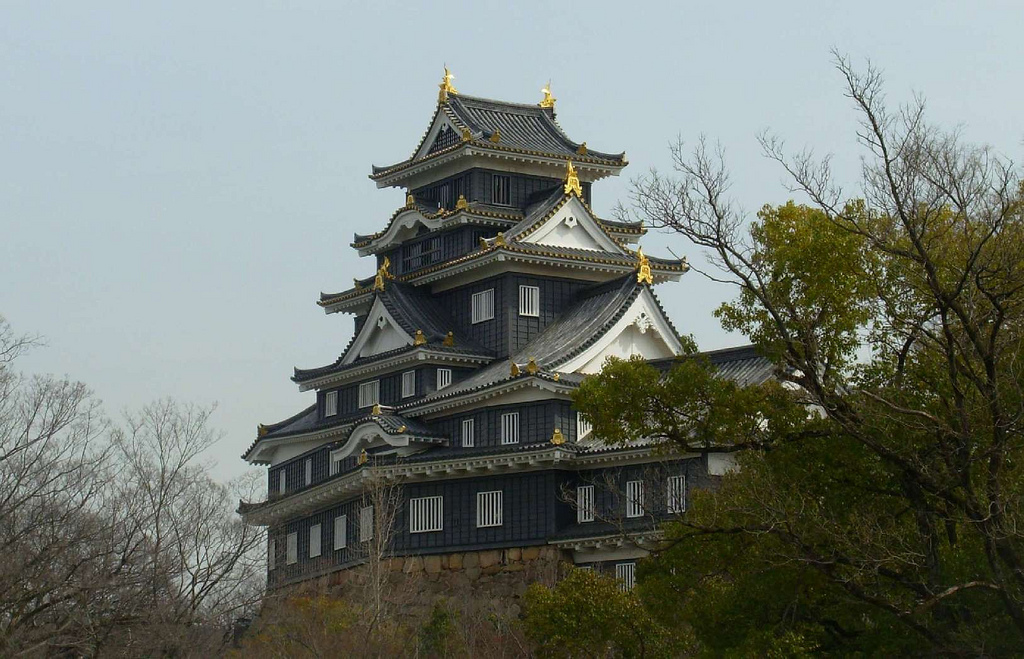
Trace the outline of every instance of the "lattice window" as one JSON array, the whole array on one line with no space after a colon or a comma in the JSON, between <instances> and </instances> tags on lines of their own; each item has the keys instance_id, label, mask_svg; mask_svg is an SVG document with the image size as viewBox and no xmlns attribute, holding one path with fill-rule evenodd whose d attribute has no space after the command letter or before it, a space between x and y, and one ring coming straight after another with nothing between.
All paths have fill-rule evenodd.
<instances>
[{"instance_id":1,"label":"lattice window","mask_svg":"<svg viewBox=\"0 0 1024 659\"><path fill-rule=\"evenodd\" d=\"M321 556L321 547L322 533L321 524L315 524L310 527L309 534L309 557L313 558Z\"/></svg>"},{"instance_id":2,"label":"lattice window","mask_svg":"<svg viewBox=\"0 0 1024 659\"><path fill-rule=\"evenodd\" d=\"M287 535L286 542L286 564L291 565L297 563L298 550L297 539L297 533L291 533Z\"/></svg>"},{"instance_id":3,"label":"lattice window","mask_svg":"<svg viewBox=\"0 0 1024 659\"><path fill-rule=\"evenodd\" d=\"M680 513L685 512L686 508L685 495L685 476L679 475L668 477L667 482L666 494L667 498L667 512L672 513Z\"/></svg>"},{"instance_id":4,"label":"lattice window","mask_svg":"<svg viewBox=\"0 0 1024 659\"><path fill-rule=\"evenodd\" d=\"M402 397L405 398L414 396L416 391L416 374L415 369L411 371L407 371L402 374Z\"/></svg>"},{"instance_id":5,"label":"lattice window","mask_svg":"<svg viewBox=\"0 0 1024 659\"><path fill-rule=\"evenodd\" d=\"M474 434L475 428L474 419L470 418L471 419L463 419L461 427L461 443L462 447L473 447L475 444L475 439Z\"/></svg>"},{"instance_id":6,"label":"lattice window","mask_svg":"<svg viewBox=\"0 0 1024 659\"><path fill-rule=\"evenodd\" d=\"M577 412L576 418L577 422L577 441L582 440L592 432L592 424L585 418L581 412Z\"/></svg>"},{"instance_id":7,"label":"lattice window","mask_svg":"<svg viewBox=\"0 0 1024 659\"><path fill-rule=\"evenodd\" d=\"M418 533L439 531L443 530L443 496L431 496L410 499L409 506L410 533Z\"/></svg>"},{"instance_id":8,"label":"lattice window","mask_svg":"<svg viewBox=\"0 0 1024 659\"><path fill-rule=\"evenodd\" d=\"M644 516L644 494L643 481L636 480L626 482L626 517L632 518Z\"/></svg>"},{"instance_id":9,"label":"lattice window","mask_svg":"<svg viewBox=\"0 0 1024 659\"><path fill-rule=\"evenodd\" d=\"M577 496L576 500L577 512L577 519L578 523L593 522L595 518L595 486L591 485L577 486Z\"/></svg>"},{"instance_id":10,"label":"lattice window","mask_svg":"<svg viewBox=\"0 0 1024 659\"><path fill-rule=\"evenodd\" d=\"M490 289L472 294L471 323L483 322L494 318L494 289Z\"/></svg>"},{"instance_id":11,"label":"lattice window","mask_svg":"<svg viewBox=\"0 0 1024 659\"><path fill-rule=\"evenodd\" d=\"M307 486L311 485L312 481L313 473L313 463L312 458L307 458L305 462L305 485Z\"/></svg>"},{"instance_id":12,"label":"lattice window","mask_svg":"<svg viewBox=\"0 0 1024 659\"><path fill-rule=\"evenodd\" d=\"M333 416L337 414L338 410L338 391L330 391L325 394L325 410L324 412L325 416Z\"/></svg>"},{"instance_id":13,"label":"lattice window","mask_svg":"<svg viewBox=\"0 0 1024 659\"><path fill-rule=\"evenodd\" d=\"M279 494L283 495L286 493L287 485L287 478L286 469L282 468L279 473Z\"/></svg>"},{"instance_id":14,"label":"lattice window","mask_svg":"<svg viewBox=\"0 0 1024 659\"><path fill-rule=\"evenodd\" d=\"M360 513L360 542L366 542L372 540L374 531L374 509L372 505L361 508Z\"/></svg>"},{"instance_id":15,"label":"lattice window","mask_svg":"<svg viewBox=\"0 0 1024 659\"><path fill-rule=\"evenodd\" d=\"M503 500L502 491L497 491L477 492L477 511L476 524L478 528L487 527L496 527L502 525L502 502Z\"/></svg>"},{"instance_id":16,"label":"lattice window","mask_svg":"<svg viewBox=\"0 0 1024 659\"><path fill-rule=\"evenodd\" d=\"M519 314L522 316L528 316L535 317L539 316L539 299L540 291L538 286L519 286Z\"/></svg>"},{"instance_id":17,"label":"lattice window","mask_svg":"<svg viewBox=\"0 0 1024 659\"><path fill-rule=\"evenodd\" d=\"M334 527L333 546L334 550L339 550L347 547L347 515L342 515L334 518Z\"/></svg>"},{"instance_id":18,"label":"lattice window","mask_svg":"<svg viewBox=\"0 0 1024 659\"><path fill-rule=\"evenodd\" d=\"M512 412L510 413L505 413L501 415L501 444L514 444L519 442L519 416L518 412Z\"/></svg>"},{"instance_id":19,"label":"lattice window","mask_svg":"<svg viewBox=\"0 0 1024 659\"><path fill-rule=\"evenodd\" d=\"M616 578L619 582L621 591L630 591L635 585L635 562L628 562L626 563L618 563L615 567L615 572Z\"/></svg>"},{"instance_id":20,"label":"lattice window","mask_svg":"<svg viewBox=\"0 0 1024 659\"><path fill-rule=\"evenodd\" d=\"M511 177L506 175L494 175L492 178L492 203L496 205L511 205Z\"/></svg>"},{"instance_id":21,"label":"lattice window","mask_svg":"<svg viewBox=\"0 0 1024 659\"><path fill-rule=\"evenodd\" d=\"M379 380L359 384L359 391L358 395L359 399L358 404L359 408L369 407L375 404L379 403Z\"/></svg>"},{"instance_id":22,"label":"lattice window","mask_svg":"<svg viewBox=\"0 0 1024 659\"><path fill-rule=\"evenodd\" d=\"M443 389L449 386L452 381L452 370L449 368L437 368L437 390Z\"/></svg>"}]
</instances>

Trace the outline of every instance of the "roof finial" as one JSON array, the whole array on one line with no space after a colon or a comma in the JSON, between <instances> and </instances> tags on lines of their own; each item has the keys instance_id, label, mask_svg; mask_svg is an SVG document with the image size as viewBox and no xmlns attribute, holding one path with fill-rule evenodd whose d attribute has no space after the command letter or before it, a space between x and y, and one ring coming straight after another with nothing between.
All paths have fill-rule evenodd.
<instances>
[{"instance_id":1,"label":"roof finial","mask_svg":"<svg viewBox=\"0 0 1024 659\"><path fill-rule=\"evenodd\" d=\"M445 103L448 99L448 94L459 94L455 87L451 84L451 80L456 76L452 75L445 63L444 70L444 75L442 81L439 85L439 103Z\"/></svg>"},{"instance_id":2,"label":"roof finial","mask_svg":"<svg viewBox=\"0 0 1024 659\"><path fill-rule=\"evenodd\" d=\"M554 108L555 102L557 99L553 97L550 90L551 84L550 79L543 89L540 90L544 95L542 100L537 104L542 108Z\"/></svg>"},{"instance_id":3,"label":"roof finial","mask_svg":"<svg viewBox=\"0 0 1024 659\"><path fill-rule=\"evenodd\" d=\"M555 445L561 445L565 443L565 438L560 428L556 427L553 432L550 442Z\"/></svg>"},{"instance_id":4,"label":"roof finial","mask_svg":"<svg viewBox=\"0 0 1024 659\"><path fill-rule=\"evenodd\" d=\"M567 167L564 188L564 192L566 195L575 193L579 198L583 196L580 182L578 178L576 170L571 161L572 160L567 160Z\"/></svg>"},{"instance_id":5,"label":"roof finial","mask_svg":"<svg viewBox=\"0 0 1024 659\"><path fill-rule=\"evenodd\" d=\"M649 259L643 254L642 247L638 247L637 252L637 282L653 285L653 278Z\"/></svg>"},{"instance_id":6,"label":"roof finial","mask_svg":"<svg viewBox=\"0 0 1024 659\"><path fill-rule=\"evenodd\" d=\"M389 257L385 256L381 265L374 279L373 291L385 291L385 279L393 279L393 275L389 272L390 262Z\"/></svg>"}]
</instances>

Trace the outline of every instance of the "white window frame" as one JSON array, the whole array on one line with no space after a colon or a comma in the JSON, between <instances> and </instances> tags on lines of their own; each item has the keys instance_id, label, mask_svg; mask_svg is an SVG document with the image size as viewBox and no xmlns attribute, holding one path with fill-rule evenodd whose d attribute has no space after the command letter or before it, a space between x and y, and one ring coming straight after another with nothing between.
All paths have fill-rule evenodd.
<instances>
[{"instance_id":1,"label":"white window frame","mask_svg":"<svg viewBox=\"0 0 1024 659\"><path fill-rule=\"evenodd\" d=\"M494 318L494 289L492 288L472 294L471 299L471 322L474 324L491 320Z\"/></svg>"},{"instance_id":2,"label":"white window frame","mask_svg":"<svg viewBox=\"0 0 1024 659\"><path fill-rule=\"evenodd\" d=\"M409 499L409 533L417 533L443 531L444 503L443 496L429 496Z\"/></svg>"},{"instance_id":3,"label":"white window frame","mask_svg":"<svg viewBox=\"0 0 1024 659\"><path fill-rule=\"evenodd\" d=\"M644 480L633 480L626 482L626 518L633 518L642 517L644 514Z\"/></svg>"},{"instance_id":4,"label":"white window frame","mask_svg":"<svg viewBox=\"0 0 1024 659\"><path fill-rule=\"evenodd\" d=\"M666 507L668 513L675 514L686 512L686 480L685 475L668 476L666 487Z\"/></svg>"},{"instance_id":5,"label":"white window frame","mask_svg":"<svg viewBox=\"0 0 1024 659\"><path fill-rule=\"evenodd\" d=\"M496 491L490 491L478 492L476 498L477 513L476 516L476 524L477 528L501 527L503 523L503 491L498 490Z\"/></svg>"},{"instance_id":6,"label":"white window frame","mask_svg":"<svg viewBox=\"0 0 1024 659\"><path fill-rule=\"evenodd\" d=\"M334 518L334 525L333 548L335 551L347 548L347 515L341 515Z\"/></svg>"},{"instance_id":7,"label":"white window frame","mask_svg":"<svg viewBox=\"0 0 1024 659\"><path fill-rule=\"evenodd\" d=\"M276 539L272 538L269 539L268 554L268 570L271 571L275 570L276 566Z\"/></svg>"},{"instance_id":8,"label":"white window frame","mask_svg":"<svg viewBox=\"0 0 1024 659\"><path fill-rule=\"evenodd\" d=\"M519 412L507 412L501 414L501 445L507 445L519 443Z\"/></svg>"},{"instance_id":9,"label":"white window frame","mask_svg":"<svg viewBox=\"0 0 1024 659\"><path fill-rule=\"evenodd\" d=\"M338 415L338 391L334 390L335 391L329 391L325 393L324 402L324 413L325 417Z\"/></svg>"},{"instance_id":10,"label":"white window frame","mask_svg":"<svg viewBox=\"0 0 1024 659\"><path fill-rule=\"evenodd\" d=\"M379 403L379 390L380 380L374 380L368 382L360 383L358 391L359 408L364 408L369 407Z\"/></svg>"},{"instance_id":11,"label":"white window frame","mask_svg":"<svg viewBox=\"0 0 1024 659\"><path fill-rule=\"evenodd\" d=\"M283 495L286 494L287 488L287 481L286 468L282 468L279 472L279 494Z\"/></svg>"},{"instance_id":12,"label":"white window frame","mask_svg":"<svg viewBox=\"0 0 1024 659\"><path fill-rule=\"evenodd\" d=\"M475 420L472 418L462 419L461 430L461 444L462 448L475 447Z\"/></svg>"},{"instance_id":13,"label":"white window frame","mask_svg":"<svg viewBox=\"0 0 1024 659\"><path fill-rule=\"evenodd\" d=\"M577 489L576 505L577 509L577 522L582 523L593 522L595 519L595 485L579 485Z\"/></svg>"},{"instance_id":14,"label":"white window frame","mask_svg":"<svg viewBox=\"0 0 1024 659\"><path fill-rule=\"evenodd\" d=\"M288 534L286 538L286 565L292 565L297 563L298 557L297 532L293 532Z\"/></svg>"},{"instance_id":15,"label":"white window frame","mask_svg":"<svg viewBox=\"0 0 1024 659\"><path fill-rule=\"evenodd\" d=\"M312 458L307 458L305 461L305 485L308 486L312 484L313 472L313 462Z\"/></svg>"},{"instance_id":16,"label":"white window frame","mask_svg":"<svg viewBox=\"0 0 1024 659\"><path fill-rule=\"evenodd\" d=\"M539 286L519 285L519 315L529 317L539 317L540 305L540 290Z\"/></svg>"},{"instance_id":17,"label":"white window frame","mask_svg":"<svg viewBox=\"0 0 1024 659\"><path fill-rule=\"evenodd\" d=\"M438 367L436 373L436 389L441 390L451 385L452 381L452 369L448 368Z\"/></svg>"},{"instance_id":18,"label":"white window frame","mask_svg":"<svg viewBox=\"0 0 1024 659\"><path fill-rule=\"evenodd\" d=\"M577 429L577 433L576 437L578 441L582 440L592 432L592 424L586 420L581 412L577 411L576 415Z\"/></svg>"},{"instance_id":19,"label":"white window frame","mask_svg":"<svg viewBox=\"0 0 1024 659\"><path fill-rule=\"evenodd\" d=\"M416 390L416 371L413 370L402 372L402 397L405 398L415 396Z\"/></svg>"},{"instance_id":20,"label":"white window frame","mask_svg":"<svg viewBox=\"0 0 1024 659\"><path fill-rule=\"evenodd\" d=\"M370 505L361 508L360 513L360 542L367 542L373 539L374 531L374 507Z\"/></svg>"},{"instance_id":21,"label":"white window frame","mask_svg":"<svg viewBox=\"0 0 1024 659\"><path fill-rule=\"evenodd\" d=\"M633 589L635 585L635 572L636 562L624 562L615 564L615 574L616 578L619 582L620 588L623 592L627 592Z\"/></svg>"},{"instance_id":22,"label":"white window frame","mask_svg":"<svg viewBox=\"0 0 1024 659\"><path fill-rule=\"evenodd\" d=\"M315 558L320 556L322 552L322 527L319 523L311 526L309 532L309 558Z\"/></svg>"}]
</instances>

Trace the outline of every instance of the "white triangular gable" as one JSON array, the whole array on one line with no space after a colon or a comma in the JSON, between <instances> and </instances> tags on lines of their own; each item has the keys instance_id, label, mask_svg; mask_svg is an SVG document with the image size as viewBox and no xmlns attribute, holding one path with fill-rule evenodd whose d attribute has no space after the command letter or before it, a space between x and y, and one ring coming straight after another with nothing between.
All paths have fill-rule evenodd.
<instances>
[{"instance_id":1,"label":"white triangular gable","mask_svg":"<svg viewBox=\"0 0 1024 659\"><path fill-rule=\"evenodd\" d=\"M437 228L442 224L442 220L438 218L428 218L423 215L418 208L410 208L396 215L390 223L384 234L374 239L366 246L360 249L360 255L363 256L380 251L391 244L404 241L416 236L422 227L432 230Z\"/></svg>"},{"instance_id":2,"label":"white triangular gable","mask_svg":"<svg viewBox=\"0 0 1024 659\"><path fill-rule=\"evenodd\" d=\"M418 159L424 157L428 153L435 142L441 130L446 127L453 131L461 138L461 129L453 124L449 117L442 111L437 113L432 124L427 133L423 141L413 157L413 159Z\"/></svg>"},{"instance_id":3,"label":"white triangular gable","mask_svg":"<svg viewBox=\"0 0 1024 659\"><path fill-rule=\"evenodd\" d=\"M637 354L648 360L666 358L681 354L682 345L649 290L645 288L637 297L623 316L597 341L585 351L559 368L563 372L591 374L600 372L606 359L611 356L626 359Z\"/></svg>"},{"instance_id":4,"label":"white triangular gable","mask_svg":"<svg viewBox=\"0 0 1024 659\"><path fill-rule=\"evenodd\" d=\"M358 358L370 356L412 344L414 339L398 325L379 297L377 297L359 333L354 340L342 363L350 363Z\"/></svg>"},{"instance_id":5,"label":"white triangular gable","mask_svg":"<svg viewBox=\"0 0 1024 659\"><path fill-rule=\"evenodd\" d=\"M603 230L578 197L572 196L542 225L527 235L522 242L558 247L564 247L625 254L624 250Z\"/></svg>"}]
</instances>

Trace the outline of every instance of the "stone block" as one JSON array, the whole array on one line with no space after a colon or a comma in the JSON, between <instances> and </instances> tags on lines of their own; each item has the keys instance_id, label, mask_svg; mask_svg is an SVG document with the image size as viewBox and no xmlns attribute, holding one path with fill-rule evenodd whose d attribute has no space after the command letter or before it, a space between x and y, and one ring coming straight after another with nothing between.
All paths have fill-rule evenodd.
<instances>
[{"instance_id":1,"label":"stone block","mask_svg":"<svg viewBox=\"0 0 1024 659\"><path fill-rule=\"evenodd\" d=\"M471 580L474 581L480 577L481 573L481 568L477 567L469 567L464 570L465 575Z\"/></svg>"},{"instance_id":2,"label":"stone block","mask_svg":"<svg viewBox=\"0 0 1024 659\"><path fill-rule=\"evenodd\" d=\"M464 568L473 568L479 566L479 555L474 552L467 552L464 556L463 563Z\"/></svg>"},{"instance_id":3,"label":"stone block","mask_svg":"<svg viewBox=\"0 0 1024 659\"><path fill-rule=\"evenodd\" d=\"M537 559L540 555L540 548L536 547L528 547L522 549L522 556L523 560L531 561Z\"/></svg>"},{"instance_id":4,"label":"stone block","mask_svg":"<svg viewBox=\"0 0 1024 659\"><path fill-rule=\"evenodd\" d=\"M406 557L403 571L407 574L416 573L423 570L423 562L421 557L416 556Z\"/></svg>"},{"instance_id":5,"label":"stone block","mask_svg":"<svg viewBox=\"0 0 1024 659\"><path fill-rule=\"evenodd\" d=\"M520 548L511 548L506 551L507 560L512 561L519 561L522 557L522 553Z\"/></svg>"},{"instance_id":6,"label":"stone block","mask_svg":"<svg viewBox=\"0 0 1024 659\"><path fill-rule=\"evenodd\" d=\"M501 553L497 550L488 550L486 551L479 552L479 563L480 567L484 568L498 564L501 558Z\"/></svg>"},{"instance_id":7,"label":"stone block","mask_svg":"<svg viewBox=\"0 0 1024 659\"><path fill-rule=\"evenodd\" d=\"M429 574L437 574L441 572L442 566L441 556L435 555L431 555L423 557L423 566L425 571Z\"/></svg>"},{"instance_id":8,"label":"stone block","mask_svg":"<svg viewBox=\"0 0 1024 659\"><path fill-rule=\"evenodd\" d=\"M463 554L459 553L449 555L448 560L448 568L452 570L461 570L463 566Z\"/></svg>"},{"instance_id":9,"label":"stone block","mask_svg":"<svg viewBox=\"0 0 1024 659\"><path fill-rule=\"evenodd\" d=\"M482 568L482 573L485 575L493 575L497 574L502 571L502 567L504 567L499 564L495 563Z\"/></svg>"}]
</instances>

